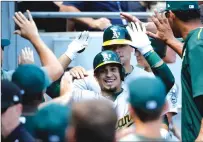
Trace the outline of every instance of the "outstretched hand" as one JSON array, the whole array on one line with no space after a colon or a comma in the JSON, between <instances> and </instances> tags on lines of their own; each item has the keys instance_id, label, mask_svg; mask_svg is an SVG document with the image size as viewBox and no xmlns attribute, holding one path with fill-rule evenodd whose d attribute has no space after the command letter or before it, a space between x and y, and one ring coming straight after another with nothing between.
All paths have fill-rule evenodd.
<instances>
[{"instance_id":1,"label":"outstretched hand","mask_svg":"<svg viewBox=\"0 0 203 142\"><path fill-rule=\"evenodd\" d=\"M72 60L74 60L76 58L77 54L83 52L88 46L89 37L89 33L88 31L84 31L80 33L76 38L76 39L73 40L68 46L68 48L66 52L64 53Z\"/></svg>"},{"instance_id":2,"label":"outstretched hand","mask_svg":"<svg viewBox=\"0 0 203 142\"><path fill-rule=\"evenodd\" d=\"M156 11L154 11L155 15L156 16L152 16L151 19L155 25L157 29L157 30L156 34L148 31L147 34L152 37L158 39L159 39L165 42L166 44L168 39L169 40L175 38L173 32L171 28L168 20L165 15L165 13L159 13Z\"/></svg>"},{"instance_id":3,"label":"outstretched hand","mask_svg":"<svg viewBox=\"0 0 203 142\"><path fill-rule=\"evenodd\" d=\"M138 23L140 22L133 23L135 22L130 22L126 28L128 31L132 39L133 45L134 48L138 49L141 53L143 55L149 51L154 49L152 47L151 44L151 43L146 33L146 27L142 24Z\"/></svg>"},{"instance_id":4,"label":"outstretched hand","mask_svg":"<svg viewBox=\"0 0 203 142\"><path fill-rule=\"evenodd\" d=\"M22 37L27 39L30 40L35 37L38 37L39 35L37 27L34 21L33 20L33 19L29 10L27 10L28 18L27 18L20 12L15 12L15 16L13 18L15 22L18 26L21 29L14 31L14 34L18 34L18 35L22 36Z\"/></svg>"},{"instance_id":5,"label":"outstretched hand","mask_svg":"<svg viewBox=\"0 0 203 142\"><path fill-rule=\"evenodd\" d=\"M25 47L25 48L21 50L21 54L19 55L18 62L19 66L21 64L34 64L35 63L34 58L34 54L32 49L28 47Z\"/></svg>"}]
</instances>

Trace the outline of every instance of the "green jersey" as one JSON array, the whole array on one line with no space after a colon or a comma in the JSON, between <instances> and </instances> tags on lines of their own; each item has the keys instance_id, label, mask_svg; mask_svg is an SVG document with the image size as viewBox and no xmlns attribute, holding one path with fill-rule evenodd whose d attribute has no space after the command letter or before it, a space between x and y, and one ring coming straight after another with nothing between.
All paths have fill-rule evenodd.
<instances>
[{"instance_id":1,"label":"green jersey","mask_svg":"<svg viewBox=\"0 0 203 142\"><path fill-rule=\"evenodd\" d=\"M200 128L201 120L202 119L200 113L197 108L196 104L194 102L194 98L203 95L203 28L199 28L190 32L187 37L183 48L183 58L181 74L182 92L182 140L185 141L194 141L197 137L199 133Z\"/></svg>"}]
</instances>

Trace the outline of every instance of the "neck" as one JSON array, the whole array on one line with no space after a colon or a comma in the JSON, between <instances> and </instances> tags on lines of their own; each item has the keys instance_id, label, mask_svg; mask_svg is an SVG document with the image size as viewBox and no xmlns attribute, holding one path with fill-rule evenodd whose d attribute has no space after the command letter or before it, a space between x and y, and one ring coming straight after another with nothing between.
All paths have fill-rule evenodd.
<instances>
[{"instance_id":1,"label":"neck","mask_svg":"<svg viewBox=\"0 0 203 142\"><path fill-rule=\"evenodd\" d=\"M185 22L178 26L179 28L180 26L180 31L181 35L183 38L185 40L190 31L191 31L198 28L203 26L203 25L202 25L200 20L193 20L189 22Z\"/></svg>"},{"instance_id":2,"label":"neck","mask_svg":"<svg viewBox=\"0 0 203 142\"><path fill-rule=\"evenodd\" d=\"M28 116L26 115L31 115L35 114L35 113L38 109L38 105L31 105L33 106L24 105L23 108L23 113L21 114Z\"/></svg>"},{"instance_id":3,"label":"neck","mask_svg":"<svg viewBox=\"0 0 203 142\"><path fill-rule=\"evenodd\" d=\"M148 72L152 72L151 68L149 67L145 67L144 70Z\"/></svg>"},{"instance_id":4,"label":"neck","mask_svg":"<svg viewBox=\"0 0 203 142\"><path fill-rule=\"evenodd\" d=\"M102 96L110 98L112 100L114 100L114 95L117 93L121 92L122 90L120 87L117 91L113 92L102 90L101 89Z\"/></svg>"},{"instance_id":5,"label":"neck","mask_svg":"<svg viewBox=\"0 0 203 142\"><path fill-rule=\"evenodd\" d=\"M129 63L131 62L124 64L123 65L125 69L125 73L131 73L133 68L132 69L132 65Z\"/></svg>"},{"instance_id":6,"label":"neck","mask_svg":"<svg viewBox=\"0 0 203 142\"><path fill-rule=\"evenodd\" d=\"M153 122L148 122L144 123L140 121L139 122L135 122L136 127L135 132L137 134L141 136L145 136L144 137L156 139L157 138L161 138L160 130L162 121L160 118L159 120L151 121Z\"/></svg>"}]
</instances>

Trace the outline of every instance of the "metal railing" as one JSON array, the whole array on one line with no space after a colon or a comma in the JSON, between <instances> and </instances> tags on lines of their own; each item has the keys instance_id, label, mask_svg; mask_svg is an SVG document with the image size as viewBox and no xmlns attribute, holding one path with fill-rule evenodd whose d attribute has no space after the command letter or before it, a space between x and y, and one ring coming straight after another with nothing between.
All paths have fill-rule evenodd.
<instances>
[{"instance_id":1,"label":"metal railing","mask_svg":"<svg viewBox=\"0 0 203 142\"><path fill-rule=\"evenodd\" d=\"M34 18L69 18L82 17L86 17L99 18L104 17L112 19L115 19L120 18L120 12L31 12L31 13ZM153 15L153 13L151 12L126 12L141 19L147 19L149 17ZM26 15L27 17L27 13L23 13Z\"/></svg>"}]
</instances>

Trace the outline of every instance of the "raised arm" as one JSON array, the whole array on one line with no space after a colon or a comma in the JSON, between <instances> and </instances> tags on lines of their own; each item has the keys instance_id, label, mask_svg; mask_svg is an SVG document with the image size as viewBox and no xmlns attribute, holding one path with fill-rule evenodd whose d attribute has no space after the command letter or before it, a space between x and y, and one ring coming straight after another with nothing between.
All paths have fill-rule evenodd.
<instances>
[{"instance_id":1,"label":"raised arm","mask_svg":"<svg viewBox=\"0 0 203 142\"><path fill-rule=\"evenodd\" d=\"M160 77L165 84L167 89L167 93L171 89L174 84L175 80L173 75L169 68L153 49L153 48L151 45L151 43L147 35L146 34L146 29L144 25L142 24L140 25L137 21L136 23L132 22L127 26L127 29L129 33L131 36L133 43L133 48L135 48L140 51L140 53L144 56L151 68L153 72L156 76Z\"/></svg>"},{"instance_id":2,"label":"raised arm","mask_svg":"<svg viewBox=\"0 0 203 142\"><path fill-rule=\"evenodd\" d=\"M27 11L28 15L28 19L20 12L16 12L14 17L13 18L16 24L19 26L20 30L16 30L14 33L19 35L24 38L28 40L32 43L36 50L39 56L43 67L44 67L48 74L50 78L54 81L58 79L63 73L64 70L63 69L61 65L58 61L56 57L53 53L42 40L39 35L37 27L35 23L32 18L31 14L28 9Z\"/></svg>"}]
</instances>

